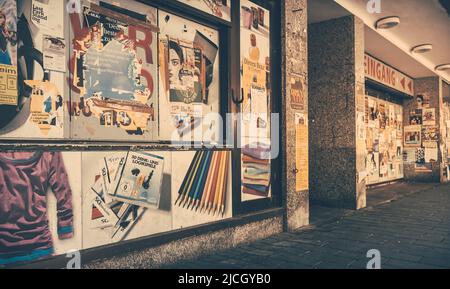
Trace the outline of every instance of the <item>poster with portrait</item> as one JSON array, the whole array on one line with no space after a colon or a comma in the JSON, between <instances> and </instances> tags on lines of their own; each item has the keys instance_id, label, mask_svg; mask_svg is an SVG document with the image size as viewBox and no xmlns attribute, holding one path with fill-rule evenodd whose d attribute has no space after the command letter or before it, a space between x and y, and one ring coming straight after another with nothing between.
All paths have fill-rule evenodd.
<instances>
[{"instance_id":1,"label":"poster with portrait","mask_svg":"<svg viewBox=\"0 0 450 289\"><path fill-rule=\"evenodd\" d=\"M159 26L160 30L159 43L159 59L160 67L159 71L160 129L160 139L167 141L193 141L216 142L219 138L219 91L220 87L219 78L219 35L218 31L172 14L159 11Z\"/></svg>"},{"instance_id":2,"label":"poster with portrait","mask_svg":"<svg viewBox=\"0 0 450 289\"><path fill-rule=\"evenodd\" d=\"M231 21L231 0L177 0L180 2L207 13L226 21Z\"/></svg>"},{"instance_id":3,"label":"poster with portrait","mask_svg":"<svg viewBox=\"0 0 450 289\"><path fill-rule=\"evenodd\" d=\"M158 29L155 24L156 14L156 9L150 6L133 1L122 2L110 1L83 1L80 14L74 13L70 14L73 38L71 50L70 67L70 84L72 92L70 115L72 119L72 136L76 139L152 141L158 139L158 92L157 69L157 37Z\"/></svg>"},{"instance_id":4,"label":"poster with portrait","mask_svg":"<svg viewBox=\"0 0 450 289\"><path fill-rule=\"evenodd\" d=\"M68 20L64 5L58 0L38 1L17 1L18 20L22 31L18 35L18 60L21 64L21 69L19 74L21 82L17 83L16 93L18 93L17 104L10 112L1 108L2 120L0 127L0 138L51 139L58 139L69 137L70 124L67 112L67 106L69 102L69 94L66 79L68 44L64 37L64 28L68 28L61 24L58 31L52 31L45 25L40 25L50 16L46 14L49 10L59 15L61 20ZM28 50L33 53L23 53ZM38 10L40 16L37 18ZM62 35L57 37L53 35Z\"/></svg>"}]
</instances>

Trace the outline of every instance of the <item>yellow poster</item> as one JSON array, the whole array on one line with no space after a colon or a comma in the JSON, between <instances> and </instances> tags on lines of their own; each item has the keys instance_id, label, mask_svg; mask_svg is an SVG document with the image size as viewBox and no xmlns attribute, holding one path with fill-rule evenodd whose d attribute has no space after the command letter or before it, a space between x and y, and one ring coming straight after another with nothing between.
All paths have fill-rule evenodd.
<instances>
[{"instance_id":1,"label":"yellow poster","mask_svg":"<svg viewBox=\"0 0 450 289\"><path fill-rule=\"evenodd\" d=\"M244 113L250 113L250 107L249 101L252 97L251 93L252 87L257 89L262 90L266 93L266 69L265 65L263 65L257 62L251 61L250 59L244 58L243 63L243 70L242 83L244 103L243 102ZM247 107L247 112L245 109Z\"/></svg>"},{"instance_id":2,"label":"yellow poster","mask_svg":"<svg viewBox=\"0 0 450 289\"><path fill-rule=\"evenodd\" d=\"M17 81L17 69L15 66L7 65L0 64L0 105L17 105L18 100Z\"/></svg>"},{"instance_id":3,"label":"yellow poster","mask_svg":"<svg viewBox=\"0 0 450 289\"><path fill-rule=\"evenodd\" d=\"M306 115L301 113L296 113L295 119L296 129L296 187L296 191L309 190L309 176L308 153L308 127L307 123L308 121Z\"/></svg>"}]
</instances>

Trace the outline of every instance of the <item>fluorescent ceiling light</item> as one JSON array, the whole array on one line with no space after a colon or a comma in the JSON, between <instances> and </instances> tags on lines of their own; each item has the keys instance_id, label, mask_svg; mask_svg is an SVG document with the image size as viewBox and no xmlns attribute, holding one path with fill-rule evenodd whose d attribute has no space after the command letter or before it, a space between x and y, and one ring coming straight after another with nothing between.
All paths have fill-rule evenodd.
<instances>
[{"instance_id":1,"label":"fluorescent ceiling light","mask_svg":"<svg viewBox=\"0 0 450 289\"><path fill-rule=\"evenodd\" d=\"M411 51L413 53L425 53L431 51L433 48L432 44L420 44L422 45L418 45L412 48Z\"/></svg>"},{"instance_id":2,"label":"fluorescent ceiling light","mask_svg":"<svg viewBox=\"0 0 450 289\"><path fill-rule=\"evenodd\" d=\"M400 24L400 18L397 16L391 16L383 18L382 18L378 20L375 24L376 29L389 29L394 27Z\"/></svg>"},{"instance_id":3,"label":"fluorescent ceiling light","mask_svg":"<svg viewBox=\"0 0 450 289\"><path fill-rule=\"evenodd\" d=\"M435 70L438 71L443 71L450 70L450 63L445 63L447 64L444 64L436 66Z\"/></svg>"}]
</instances>

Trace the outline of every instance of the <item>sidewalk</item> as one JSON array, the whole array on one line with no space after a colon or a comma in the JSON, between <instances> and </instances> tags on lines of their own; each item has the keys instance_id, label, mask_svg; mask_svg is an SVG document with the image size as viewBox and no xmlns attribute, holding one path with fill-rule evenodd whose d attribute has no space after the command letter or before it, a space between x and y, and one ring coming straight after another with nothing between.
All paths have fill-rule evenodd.
<instances>
[{"instance_id":1,"label":"sidewalk","mask_svg":"<svg viewBox=\"0 0 450 289\"><path fill-rule=\"evenodd\" d=\"M319 207L311 207L311 225L296 232L279 234L270 238L190 261L177 263L162 268L192 269L197 268L211 269L262 268L345 268L364 269L369 259L365 256L369 249L378 249L381 254L381 265L382 269L407 268L450 268L450 185L424 184L410 184L400 183L389 186L377 188L368 192L368 207L359 211L342 210Z\"/></svg>"}]
</instances>

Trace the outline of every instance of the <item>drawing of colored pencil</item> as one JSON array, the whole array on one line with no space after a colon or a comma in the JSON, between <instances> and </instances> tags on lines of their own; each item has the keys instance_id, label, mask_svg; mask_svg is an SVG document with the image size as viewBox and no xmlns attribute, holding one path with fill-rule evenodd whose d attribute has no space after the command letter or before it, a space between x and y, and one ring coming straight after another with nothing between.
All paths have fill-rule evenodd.
<instances>
[{"instance_id":1,"label":"drawing of colored pencil","mask_svg":"<svg viewBox=\"0 0 450 289\"><path fill-rule=\"evenodd\" d=\"M219 176L220 170L220 164L222 160L222 154L219 152L217 152L218 156L217 164L215 170L214 178L213 178L210 192L207 201L206 199L207 202L205 206L205 213L209 210L212 205L212 204L217 186L217 180Z\"/></svg>"},{"instance_id":2,"label":"drawing of colored pencil","mask_svg":"<svg viewBox=\"0 0 450 289\"><path fill-rule=\"evenodd\" d=\"M198 206L202 197L208 176L208 173L210 169L212 161L213 153L214 152L210 152L208 161L204 171L203 170L203 174L200 185L197 192L195 199L196 200L193 208L198 208Z\"/></svg>"},{"instance_id":3,"label":"drawing of colored pencil","mask_svg":"<svg viewBox=\"0 0 450 289\"><path fill-rule=\"evenodd\" d=\"M226 152L226 156L225 171L224 179L223 192L221 202L221 212L223 218L225 211L225 209L226 195L228 191L228 186L229 168L229 152ZM220 212L219 213L220 215Z\"/></svg>"},{"instance_id":4,"label":"drawing of colored pencil","mask_svg":"<svg viewBox=\"0 0 450 289\"><path fill-rule=\"evenodd\" d=\"M200 206L200 213L205 206L206 200L208 200L212 184L213 180L214 182L214 177L215 169L217 165L218 155L216 152L213 152L213 156L211 164L208 172L208 176L207 179L199 205L196 209L197 210Z\"/></svg>"},{"instance_id":5,"label":"drawing of colored pencil","mask_svg":"<svg viewBox=\"0 0 450 289\"><path fill-rule=\"evenodd\" d=\"M216 209L219 216L220 215L223 202L222 200L225 193L224 188L225 190L226 185L225 180L226 182L226 177L228 161L228 152L225 151L224 154L224 158L225 158L223 166L223 174L220 181L221 181L220 186L219 194L217 204L217 208L216 208L214 213L216 213Z\"/></svg>"},{"instance_id":6,"label":"drawing of colored pencil","mask_svg":"<svg viewBox=\"0 0 450 289\"><path fill-rule=\"evenodd\" d=\"M184 179L180 187L178 194L178 196L174 204L177 205L178 201L184 196L185 189L192 175L194 166L195 166L200 154L198 153L200 152L196 152L192 161L189 167Z\"/></svg>"},{"instance_id":7,"label":"drawing of colored pencil","mask_svg":"<svg viewBox=\"0 0 450 289\"><path fill-rule=\"evenodd\" d=\"M183 208L187 207L185 206L191 203L194 195L195 193L195 189L200 177L199 170L201 170L203 167L206 160L206 153L202 151L201 159L200 160L199 165L196 169L194 173L195 176L194 177L190 186L189 192L188 194L188 198L186 198L183 204Z\"/></svg>"},{"instance_id":8,"label":"drawing of colored pencil","mask_svg":"<svg viewBox=\"0 0 450 289\"><path fill-rule=\"evenodd\" d=\"M214 199L212 205L209 210L208 213L209 215L212 211L213 212L213 216L217 207L217 205L219 198L221 188L222 184L223 174L223 166L225 162L225 159L224 152L220 152L222 156L221 158L220 167L219 176L217 180L217 186L215 192Z\"/></svg>"},{"instance_id":9,"label":"drawing of colored pencil","mask_svg":"<svg viewBox=\"0 0 450 289\"><path fill-rule=\"evenodd\" d=\"M193 160L192 160L181 186L180 187L178 197L176 201L175 200L175 205L183 199L185 195L186 189L192 176L193 172L200 155L199 152L196 152L196 153L194 156Z\"/></svg>"},{"instance_id":10,"label":"drawing of colored pencil","mask_svg":"<svg viewBox=\"0 0 450 289\"><path fill-rule=\"evenodd\" d=\"M206 154L205 161L202 168L200 172L200 176L197 184L196 185L195 192L193 197L191 210L193 209L196 203L198 203L198 200L200 192L203 192L203 188L205 184L207 175L206 172L209 168L211 157L212 152L208 151Z\"/></svg>"},{"instance_id":11,"label":"drawing of colored pencil","mask_svg":"<svg viewBox=\"0 0 450 289\"><path fill-rule=\"evenodd\" d=\"M194 178L195 174L195 172L200 164L201 159L203 152L199 152L198 157L196 161L192 171L190 173L190 177L187 183L187 185L184 189L183 196L178 205L181 206L182 203L188 198L188 194Z\"/></svg>"}]
</instances>

